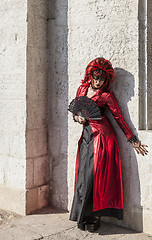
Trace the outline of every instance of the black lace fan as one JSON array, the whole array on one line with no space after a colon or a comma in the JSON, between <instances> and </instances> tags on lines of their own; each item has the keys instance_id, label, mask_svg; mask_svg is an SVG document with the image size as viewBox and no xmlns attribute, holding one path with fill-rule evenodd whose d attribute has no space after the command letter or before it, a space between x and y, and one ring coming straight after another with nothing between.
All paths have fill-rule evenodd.
<instances>
[{"instance_id":1,"label":"black lace fan","mask_svg":"<svg viewBox=\"0 0 152 240\"><path fill-rule=\"evenodd\" d=\"M101 112L97 104L91 99L86 96L79 96L81 97L76 97L76 98L72 100L69 106L69 111L76 115L80 115L81 116L87 120L100 120L102 119L101 114Z\"/></svg>"}]
</instances>

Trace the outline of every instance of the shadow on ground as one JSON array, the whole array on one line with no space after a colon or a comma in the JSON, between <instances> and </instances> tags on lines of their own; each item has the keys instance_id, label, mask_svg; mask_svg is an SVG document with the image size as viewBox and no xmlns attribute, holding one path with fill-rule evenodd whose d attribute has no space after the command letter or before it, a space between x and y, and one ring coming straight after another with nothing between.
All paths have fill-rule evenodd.
<instances>
[{"instance_id":1,"label":"shadow on ground","mask_svg":"<svg viewBox=\"0 0 152 240\"><path fill-rule=\"evenodd\" d=\"M31 212L29 215L33 215L46 214L59 214L68 213L68 211L63 209L59 209L51 206L47 206L42 208Z\"/></svg>"},{"instance_id":2,"label":"shadow on ground","mask_svg":"<svg viewBox=\"0 0 152 240\"><path fill-rule=\"evenodd\" d=\"M118 235L123 234L135 234L139 233L138 231L134 231L130 229L118 226L114 225L116 224L106 223L101 221L101 225L99 229L95 232L99 233L99 235L115 235L120 234Z\"/></svg>"}]
</instances>

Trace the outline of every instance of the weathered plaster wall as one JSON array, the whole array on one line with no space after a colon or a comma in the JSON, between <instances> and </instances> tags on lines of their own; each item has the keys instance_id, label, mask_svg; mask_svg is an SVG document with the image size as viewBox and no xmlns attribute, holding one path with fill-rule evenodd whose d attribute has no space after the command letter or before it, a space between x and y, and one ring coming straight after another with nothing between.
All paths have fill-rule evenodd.
<instances>
[{"instance_id":1,"label":"weathered plaster wall","mask_svg":"<svg viewBox=\"0 0 152 240\"><path fill-rule=\"evenodd\" d=\"M27 112L26 135L26 154L27 160L26 183L27 192L26 197L26 213L29 213L34 210L42 207L48 204L49 194L49 165L48 158L47 135L47 79L48 75L47 71L48 67L48 60L47 37L47 29L48 7L48 0L38 0L36 1L28 0L28 5L27 46L27 95L26 99L27 103Z\"/></svg>"},{"instance_id":2,"label":"weathered plaster wall","mask_svg":"<svg viewBox=\"0 0 152 240\"><path fill-rule=\"evenodd\" d=\"M150 144L151 132L138 131L139 125L138 121L139 117L138 109L139 65L138 59L139 55L139 35L138 15L141 5L135 0L126 1L122 0L113 1L109 0L95 0L79 1L69 1L68 10L68 63L69 85L69 103L75 95L76 90L80 83L81 78L83 78L86 65L93 59L97 57L103 56L111 61L115 70L116 79L112 87L114 91L123 115L126 121L134 133L138 132L140 139L145 143ZM150 201L151 197L151 162L150 164L151 155L145 157L137 156L135 152L127 141L124 135L110 114L108 114L118 136L122 162L123 181L124 191L124 221L119 221L109 218L104 218L105 221L112 221L120 225L130 227L137 230L142 230L149 233L152 232L150 224L151 214L151 205ZM80 136L82 127L73 121L70 113L69 118L68 127L69 131L68 140L68 190L69 208L70 210L73 194L74 176L77 141ZM142 40L141 44L145 44Z\"/></svg>"},{"instance_id":3,"label":"weathered plaster wall","mask_svg":"<svg viewBox=\"0 0 152 240\"><path fill-rule=\"evenodd\" d=\"M26 119L26 53L27 33L26 29L27 23L27 1L11 0L0 1L0 20L1 24L0 29L0 64L1 68L0 75L0 144L0 208L15 211L18 213L25 214L25 183L26 161L25 135Z\"/></svg>"}]
</instances>

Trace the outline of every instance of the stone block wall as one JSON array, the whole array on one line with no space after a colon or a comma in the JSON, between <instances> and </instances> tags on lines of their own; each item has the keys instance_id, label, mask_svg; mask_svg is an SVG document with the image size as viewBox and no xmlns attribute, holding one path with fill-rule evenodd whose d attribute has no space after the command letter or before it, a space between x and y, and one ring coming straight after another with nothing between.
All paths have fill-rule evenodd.
<instances>
[{"instance_id":1,"label":"stone block wall","mask_svg":"<svg viewBox=\"0 0 152 240\"><path fill-rule=\"evenodd\" d=\"M1 110L0 113L0 208L16 212L23 215L47 205L49 197L49 167L47 141L47 72L48 66L47 33L48 1L42 1L40 0L34 1L5 0L0 2L0 17L1 21L0 34L0 63L1 67L0 80L0 96L1 94L0 105Z\"/></svg>"},{"instance_id":2,"label":"stone block wall","mask_svg":"<svg viewBox=\"0 0 152 240\"><path fill-rule=\"evenodd\" d=\"M5 0L0 2L0 17L1 21L0 32L0 69L1 67L0 76L0 148L0 208L15 211L18 213L25 214L25 193L26 155L25 137L26 117L26 100L25 102L26 94L26 48L27 40L26 42L27 33L26 29L27 23L27 8L26 1L12 0Z\"/></svg>"}]
</instances>

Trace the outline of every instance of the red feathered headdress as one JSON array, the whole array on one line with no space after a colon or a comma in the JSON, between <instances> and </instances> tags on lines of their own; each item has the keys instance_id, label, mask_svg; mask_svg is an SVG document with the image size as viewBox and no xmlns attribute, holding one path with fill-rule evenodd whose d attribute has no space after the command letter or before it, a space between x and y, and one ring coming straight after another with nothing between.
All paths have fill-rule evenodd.
<instances>
[{"instance_id":1,"label":"red feathered headdress","mask_svg":"<svg viewBox=\"0 0 152 240\"><path fill-rule=\"evenodd\" d=\"M106 74L106 79L104 83L103 88L108 88L110 84L110 83L114 81L114 70L110 61L105 59L102 56L101 58L97 58L91 61L88 65L85 72L84 79L83 81L82 79L82 84L86 84L91 82L91 78L93 71L98 70L103 70Z\"/></svg>"}]
</instances>

